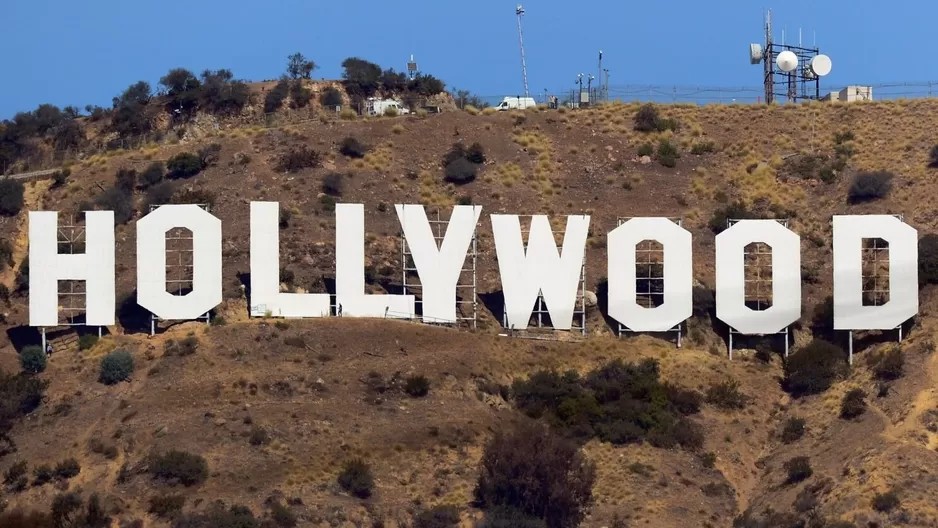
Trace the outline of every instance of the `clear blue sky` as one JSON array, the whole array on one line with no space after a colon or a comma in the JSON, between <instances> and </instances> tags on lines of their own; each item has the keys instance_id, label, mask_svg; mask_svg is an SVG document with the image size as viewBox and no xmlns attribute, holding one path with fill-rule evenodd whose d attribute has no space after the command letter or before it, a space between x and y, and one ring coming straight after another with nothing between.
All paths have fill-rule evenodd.
<instances>
[{"instance_id":1,"label":"clear blue sky","mask_svg":"<svg viewBox=\"0 0 938 528\"><path fill-rule=\"evenodd\" d=\"M238 0L96 0L89 2L58 0L6 0L2 8L0 119L42 103L110 106L110 99L136 80L148 80L156 90L159 77L172 67L186 67L197 73L206 68L230 68L238 79L255 80L278 77L284 71L287 55L298 50L320 65L313 77L339 78L341 60L353 55L402 71L411 52L423 71L443 79L449 88L456 87L489 97L522 93L515 2L511 0L481 0L460 2L417 0L392 3L374 0L269 0L265 2ZM694 86L760 86L760 67L748 65L748 43L762 41L762 7L772 7L777 42L787 26L787 42L795 42L802 26L805 44L811 44L816 30L818 47L833 58L833 71L821 87L938 79L932 65L938 42L933 37L938 3L919 1L903 9L870 0L830 2L791 0L773 5L744 0L659 0L652 2L608 1L582 3L554 0L531 0L525 3L524 38L530 91L535 94L573 89L577 72L597 74L598 49L604 52L604 66L610 70L610 85L639 84ZM594 14L584 9L589 6L602 11Z\"/></svg>"}]
</instances>

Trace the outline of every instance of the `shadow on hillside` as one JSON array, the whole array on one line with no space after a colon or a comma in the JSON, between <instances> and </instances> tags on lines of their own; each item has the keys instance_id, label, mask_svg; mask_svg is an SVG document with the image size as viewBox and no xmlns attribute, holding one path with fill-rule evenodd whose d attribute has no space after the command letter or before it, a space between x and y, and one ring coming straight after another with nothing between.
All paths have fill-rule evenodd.
<instances>
[{"instance_id":1,"label":"shadow on hillside","mask_svg":"<svg viewBox=\"0 0 938 528\"><path fill-rule=\"evenodd\" d=\"M8 328L6 332L8 338L16 351L19 352L27 346L36 345L40 345L41 341L41 334L39 328L25 325Z\"/></svg>"},{"instance_id":2,"label":"shadow on hillside","mask_svg":"<svg viewBox=\"0 0 938 528\"><path fill-rule=\"evenodd\" d=\"M493 316L499 322L499 326L503 324L504 305L504 292L501 290L497 290L489 293L477 293L479 299L483 305Z\"/></svg>"},{"instance_id":3,"label":"shadow on hillside","mask_svg":"<svg viewBox=\"0 0 938 528\"><path fill-rule=\"evenodd\" d=\"M117 318L126 335L127 334L138 333L149 333L150 327L151 313L137 303L137 291L135 288L131 293L124 297L118 304Z\"/></svg>"}]
</instances>

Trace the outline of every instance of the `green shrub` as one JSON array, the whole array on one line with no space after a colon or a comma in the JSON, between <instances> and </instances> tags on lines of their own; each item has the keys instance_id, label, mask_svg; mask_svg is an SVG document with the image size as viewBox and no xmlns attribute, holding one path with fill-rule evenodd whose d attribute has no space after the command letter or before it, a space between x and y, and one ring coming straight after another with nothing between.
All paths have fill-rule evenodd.
<instances>
[{"instance_id":1,"label":"green shrub","mask_svg":"<svg viewBox=\"0 0 938 528\"><path fill-rule=\"evenodd\" d=\"M254 426L251 431L249 439L249 443L254 446L259 446L268 444L270 442L270 438L266 430L262 427L258 426Z\"/></svg>"},{"instance_id":2,"label":"green shrub","mask_svg":"<svg viewBox=\"0 0 938 528\"><path fill-rule=\"evenodd\" d=\"M545 418L554 427L573 437L586 439L594 437L618 445L647 441L657 447L672 447L679 444L687 449L696 449L703 443L701 428L682 414L691 414L699 408L699 396L662 384L659 380L658 362L649 358L638 364L625 363L620 360L613 361L590 373L583 379L574 371L563 373L545 370L536 372L526 380L515 380L511 390L515 404L522 412L533 418Z\"/></svg>"},{"instance_id":3,"label":"green shrub","mask_svg":"<svg viewBox=\"0 0 938 528\"><path fill-rule=\"evenodd\" d=\"M422 375L417 375L413 376L410 376L406 379L404 388L406 393L414 397L425 397L429 392L430 386L430 382L428 378Z\"/></svg>"},{"instance_id":4,"label":"green shrub","mask_svg":"<svg viewBox=\"0 0 938 528\"><path fill-rule=\"evenodd\" d=\"M800 482L810 477L813 473L808 457L800 456L791 459L784 463L784 468L788 476L787 483L791 484Z\"/></svg>"},{"instance_id":5,"label":"green shrub","mask_svg":"<svg viewBox=\"0 0 938 528\"><path fill-rule=\"evenodd\" d=\"M710 469L714 468L716 460L716 456L713 452L708 452L703 454L700 458L702 465L706 468Z\"/></svg>"},{"instance_id":6,"label":"green shrub","mask_svg":"<svg viewBox=\"0 0 938 528\"><path fill-rule=\"evenodd\" d=\"M80 473L81 469L80 465L75 458L68 458L58 463L53 471L56 478L66 480L75 477Z\"/></svg>"},{"instance_id":7,"label":"green shrub","mask_svg":"<svg viewBox=\"0 0 938 528\"><path fill-rule=\"evenodd\" d=\"M483 146L478 142L473 142L466 151L465 158L472 163L477 164L483 164L486 160Z\"/></svg>"},{"instance_id":8,"label":"green shrub","mask_svg":"<svg viewBox=\"0 0 938 528\"><path fill-rule=\"evenodd\" d=\"M896 492L892 491L887 491L889 492L876 494L872 500L871 505L877 512L888 513L900 505L900 500Z\"/></svg>"},{"instance_id":9,"label":"green shrub","mask_svg":"<svg viewBox=\"0 0 938 528\"><path fill-rule=\"evenodd\" d=\"M460 521L460 512L458 507L450 505L438 505L428 510L422 511L415 516L413 521L412 528L457 528Z\"/></svg>"},{"instance_id":10,"label":"green shrub","mask_svg":"<svg viewBox=\"0 0 938 528\"><path fill-rule=\"evenodd\" d=\"M707 402L722 409L742 409L746 407L747 400L746 396L739 390L739 383L735 380L729 380L715 384L708 388L706 396Z\"/></svg>"},{"instance_id":11,"label":"green shrub","mask_svg":"<svg viewBox=\"0 0 938 528\"><path fill-rule=\"evenodd\" d=\"M658 130L659 115L656 107L652 103L648 103L641 106L634 117L634 130L642 132L649 132Z\"/></svg>"},{"instance_id":12,"label":"green shrub","mask_svg":"<svg viewBox=\"0 0 938 528\"><path fill-rule=\"evenodd\" d=\"M187 487L204 482L208 477L208 466L206 461L202 456L176 450L172 450L163 454L150 456L149 469L154 478L169 481L177 481Z\"/></svg>"},{"instance_id":13,"label":"green shrub","mask_svg":"<svg viewBox=\"0 0 938 528\"><path fill-rule=\"evenodd\" d=\"M533 515L529 515L518 509L506 506L497 506L484 511L484 519L480 524L478 528L547 528L545 521L539 517Z\"/></svg>"},{"instance_id":14,"label":"green shrub","mask_svg":"<svg viewBox=\"0 0 938 528\"><path fill-rule=\"evenodd\" d=\"M95 198L95 204L104 209L113 211L115 222L119 224L124 224L130 221L133 217L135 212L134 207L133 197L124 190L115 187L108 189Z\"/></svg>"},{"instance_id":15,"label":"green shrub","mask_svg":"<svg viewBox=\"0 0 938 528\"><path fill-rule=\"evenodd\" d=\"M355 138L350 136L344 138L341 142L339 148L340 153L348 157L357 159L364 157L368 150L369 149Z\"/></svg>"},{"instance_id":16,"label":"green shrub","mask_svg":"<svg viewBox=\"0 0 938 528\"><path fill-rule=\"evenodd\" d=\"M342 175L338 173L332 172L324 177L322 184L322 190L325 194L333 196L341 196L342 192L343 182Z\"/></svg>"},{"instance_id":17,"label":"green shrub","mask_svg":"<svg viewBox=\"0 0 938 528\"><path fill-rule=\"evenodd\" d=\"M276 502L271 505L271 517L277 527L286 528L292 528L297 526L297 517L289 508L277 502Z\"/></svg>"},{"instance_id":18,"label":"green shrub","mask_svg":"<svg viewBox=\"0 0 938 528\"><path fill-rule=\"evenodd\" d=\"M148 512L162 518L173 518L181 512L186 500L186 496L175 494L173 495L157 495L150 498Z\"/></svg>"},{"instance_id":19,"label":"green shrub","mask_svg":"<svg viewBox=\"0 0 938 528\"><path fill-rule=\"evenodd\" d=\"M97 335L91 334L84 334L79 339L79 350L87 350L93 348L97 343L99 339Z\"/></svg>"},{"instance_id":20,"label":"green shrub","mask_svg":"<svg viewBox=\"0 0 938 528\"><path fill-rule=\"evenodd\" d=\"M54 477L54 471L50 466L46 465L42 465L34 469L34 477L33 486L41 486L52 481Z\"/></svg>"},{"instance_id":21,"label":"green shrub","mask_svg":"<svg viewBox=\"0 0 938 528\"><path fill-rule=\"evenodd\" d=\"M856 388L849 391L845 394L841 405L840 416L844 419L852 419L860 416L865 413L867 406L865 400L866 393L861 389Z\"/></svg>"},{"instance_id":22,"label":"green shrub","mask_svg":"<svg viewBox=\"0 0 938 528\"><path fill-rule=\"evenodd\" d=\"M800 439L804 434L806 421L802 418L798 418L792 417L787 420L781 434L781 438L782 442L787 444L792 443Z\"/></svg>"},{"instance_id":23,"label":"green shrub","mask_svg":"<svg viewBox=\"0 0 938 528\"><path fill-rule=\"evenodd\" d=\"M229 509L225 509L225 505L219 501L214 501L206 512L184 514L180 515L173 524L174 528L259 528L261 525L248 507L241 505L232 505Z\"/></svg>"},{"instance_id":24,"label":"green shrub","mask_svg":"<svg viewBox=\"0 0 938 528\"><path fill-rule=\"evenodd\" d=\"M835 381L846 373L846 355L843 349L824 340L816 339L805 347L791 354L784 363L784 371L783 388L795 397L816 394L826 391Z\"/></svg>"},{"instance_id":25,"label":"green shrub","mask_svg":"<svg viewBox=\"0 0 938 528\"><path fill-rule=\"evenodd\" d=\"M322 205L323 211L327 212L331 212L335 210L336 202L335 198L329 195L322 195L319 200L321 205Z\"/></svg>"},{"instance_id":26,"label":"green shrub","mask_svg":"<svg viewBox=\"0 0 938 528\"><path fill-rule=\"evenodd\" d=\"M346 491L358 498L367 498L371 496L374 488L374 478L372 474L370 466L362 459L355 459L347 461L338 477L338 484Z\"/></svg>"},{"instance_id":27,"label":"green shrub","mask_svg":"<svg viewBox=\"0 0 938 528\"><path fill-rule=\"evenodd\" d=\"M335 88L330 86L325 88L321 93L320 98L320 104L324 107L334 108L335 106L339 106L343 104L341 92Z\"/></svg>"},{"instance_id":28,"label":"green shrub","mask_svg":"<svg viewBox=\"0 0 938 528\"><path fill-rule=\"evenodd\" d=\"M264 112L269 113L276 112L281 107L283 102L289 94L290 90L289 82L284 79L279 82L266 94L264 102Z\"/></svg>"},{"instance_id":29,"label":"green shrub","mask_svg":"<svg viewBox=\"0 0 938 528\"><path fill-rule=\"evenodd\" d=\"M31 345L26 347L20 352L19 357L21 366L24 372L31 374L38 374L45 370L47 363L47 356L40 346Z\"/></svg>"},{"instance_id":30,"label":"green shrub","mask_svg":"<svg viewBox=\"0 0 938 528\"><path fill-rule=\"evenodd\" d=\"M637 152L638 156L648 156L650 157L654 155L655 150L654 146L649 143L644 143L639 147Z\"/></svg>"},{"instance_id":31,"label":"green shrub","mask_svg":"<svg viewBox=\"0 0 938 528\"><path fill-rule=\"evenodd\" d=\"M894 175L887 171L879 171L877 172L861 172L856 175L848 193L848 203L854 203L867 202L886 197L892 189Z\"/></svg>"},{"instance_id":32,"label":"green shrub","mask_svg":"<svg viewBox=\"0 0 938 528\"><path fill-rule=\"evenodd\" d=\"M551 528L580 526L594 500L592 491L596 476L595 465L584 456L576 445L535 422L525 422L510 430L498 432L485 446L480 463L480 472L474 491L476 501L480 508L487 511L499 508L516 509L522 518L540 518ZM520 523L512 526L524 526Z\"/></svg>"},{"instance_id":33,"label":"green shrub","mask_svg":"<svg viewBox=\"0 0 938 528\"><path fill-rule=\"evenodd\" d=\"M305 87L301 80L297 80L292 83L290 88L291 108L295 109L304 108L309 104L313 97L312 91Z\"/></svg>"},{"instance_id":34,"label":"green shrub","mask_svg":"<svg viewBox=\"0 0 938 528\"><path fill-rule=\"evenodd\" d=\"M199 339L195 336L188 336L181 340L169 339L164 344L164 353L168 356L176 356L185 357L193 354L198 350L199 344Z\"/></svg>"},{"instance_id":35,"label":"green shrub","mask_svg":"<svg viewBox=\"0 0 938 528\"><path fill-rule=\"evenodd\" d=\"M199 155L188 152L182 152L172 157L167 161L166 166L167 173L166 177L170 179L180 179L192 177L200 173L205 167L202 159Z\"/></svg>"},{"instance_id":36,"label":"green shrub","mask_svg":"<svg viewBox=\"0 0 938 528\"><path fill-rule=\"evenodd\" d=\"M28 468L28 463L25 461L19 461L10 466L4 474L4 484L11 485L19 480L27 474Z\"/></svg>"},{"instance_id":37,"label":"green shrub","mask_svg":"<svg viewBox=\"0 0 938 528\"><path fill-rule=\"evenodd\" d=\"M666 167L672 168L676 166L677 160L680 156L676 147L669 141L663 138L659 143L656 153L656 158L660 164Z\"/></svg>"},{"instance_id":38,"label":"green shrub","mask_svg":"<svg viewBox=\"0 0 938 528\"><path fill-rule=\"evenodd\" d=\"M66 169L54 172L52 177L53 181L53 187L60 187L66 184L71 172L67 167Z\"/></svg>"},{"instance_id":39,"label":"green shrub","mask_svg":"<svg viewBox=\"0 0 938 528\"><path fill-rule=\"evenodd\" d=\"M101 360L99 381L107 385L115 384L128 379L134 370L133 358L128 351L118 350L110 353Z\"/></svg>"},{"instance_id":40,"label":"green shrub","mask_svg":"<svg viewBox=\"0 0 938 528\"><path fill-rule=\"evenodd\" d=\"M727 229L727 220L755 219L758 216L749 210L747 206L742 201L737 201L715 210L708 224L709 227L716 235Z\"/></svg>"},{"instance_id":41,"label":"green shrub","mask_svg":"<svg viewBox=\"0 0 938 528\"><path fill-rule=\"evenodd\" d=\"M14 216L19 213L24 203L24 196L25 188L22 181L4 178L0 180L0 215L7 216Z\"/></svg>"},{"instance_id":42,"label":"green shrub","mask_svg":"<svg viewBox=\"0 0 938 528\"><path fill-rule=\"evenodd\" d=\"M457 158L445 166L444 171L444 181L460 185L469 183L475 180L478 170L477 165L464 158Z\"/></svg>"},{"instance_id":43,"label":"green shrub","mask_svg":"<svg viewBox=\"0 0 938 528\"><path fill-rule=\"evenodd\" d=\"M292 148L281 155L276 168L280 172L295 172L307 168L313 168L321 166L323 158L322 154L304 145L297 148Z\"/></svg>"}]
</instances>

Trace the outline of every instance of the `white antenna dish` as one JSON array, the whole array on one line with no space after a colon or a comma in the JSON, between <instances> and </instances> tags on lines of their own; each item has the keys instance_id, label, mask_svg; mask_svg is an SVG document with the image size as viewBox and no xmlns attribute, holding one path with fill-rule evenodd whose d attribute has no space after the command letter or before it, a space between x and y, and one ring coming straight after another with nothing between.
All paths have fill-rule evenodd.
<instances>
[{"instance_id":1,"label":"white antenna dish","mask_svg":"<svg viewBox=\"0 0 938 528\"><path fill-rule=\"evenodd\" d=\"M751 43L750 46L750 52L749 50L750 58L750 63L754 65L754 64L758 64L762 61L763 55L763 46L757 43Z\"/></svg>"},{"instance_id":2,"label":"white antenna dish","mask_svg":"<svg viewBox=\"0 0 938 528\"><path fill-rule=\"evenodd\" d=\"M798 57L793 52L786 50L778 54L776 61L777 66L784 72L790 72L795 70L798 66Z\"/></svg>"},{"instance_id":3,"label":"white antenna dish","mask_svg":"<svg viewBox=\"0 0 938 528\"><path fill-rule=\"evenodd\" d=\"M822 77L828 75L832 68L832 64L831 60L827 55L819 54L810 60L810 69L816 76Z\"/></svg>"}]
</instances>

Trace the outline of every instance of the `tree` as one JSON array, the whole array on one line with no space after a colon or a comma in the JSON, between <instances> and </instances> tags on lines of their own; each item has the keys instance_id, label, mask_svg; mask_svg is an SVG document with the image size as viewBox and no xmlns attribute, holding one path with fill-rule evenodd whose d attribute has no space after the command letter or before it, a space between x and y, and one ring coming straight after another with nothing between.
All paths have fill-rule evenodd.
<instances>
[{"instance_id":1,"label":"tree","mask_svg":"<svg viewBox=\"0 0 938 528\"><path fill-rule=\"evenodd\" d=\"M309 79L313 70L317 68L317 65L312 61L305 58L301 53L298 52L288 56L288 61L287 72L293 80L302 78Z\"/></svg>"},{"instance_id":2,"label":"tree","mask_svg":"<svg viewBox=\"0 0 938 528\"><path fill-rule=\"evenodd\" d=\"M351 57L344 60L341 64L344 70L343 75L344 82L347 92L351 95L366 97L372 95L377 91L381 77L383 72L378 65L356 57Z\"/></svg>"},{"instance_id":3,"label":"tree","mask_svg":"<svg viewBox=\"0 0 938 528\"><path fill-rule=\"evenodd\" d=\"M486 445L480 465L480 473L475 490L475 498L483 509L502 507L514 508L527 515L544 519L549 528L572 528L579 525L593 501L592 488L596 478L595 466L585 458L576 445L552 433L544 426L535 422L526 422L506 432L501 431Z\"/></svg>"},{"instance_id":4,"label":"tree","mask_svg":"<svg viewBox=\"0 0 938 528\"><path fill-rule=\"evenodd\" d=\"M166 88L168 94L172 96L178 95L185 92L198 90L201 85L199 81L192 72L184 68L175 68L170 70L167 74L160 79L160 85Z\"/></svg>"},{"instance_id":5,"label":"tree","mask_svg":"<svg viewBox=\"0 0 938 528\"><path fill-rule=\"evenodd\" d=\"M250 98L250 89L243 81L234 80L232 71L227 69L211 70L206 69L201 73L202 83L201 96L203 105L207 110L219 114L230 114L240 111L248 102Z\"/></svg>"}]
</instances>

